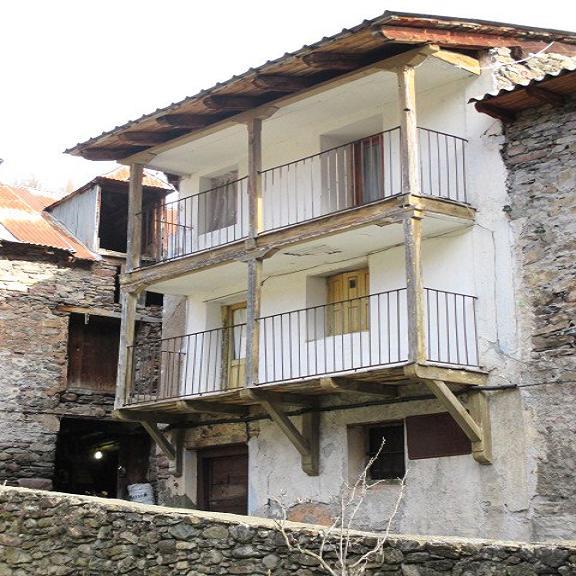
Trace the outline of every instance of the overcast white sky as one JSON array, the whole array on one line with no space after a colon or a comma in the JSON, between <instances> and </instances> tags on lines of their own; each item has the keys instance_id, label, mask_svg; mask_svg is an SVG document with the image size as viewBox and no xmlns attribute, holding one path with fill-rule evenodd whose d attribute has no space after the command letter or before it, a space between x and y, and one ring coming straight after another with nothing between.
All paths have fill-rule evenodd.
<instances>
[{"instance_id":1,"label":"overcast white sky","mask_svg":"<svg viewBox=\"0 0 576 576\"><path fill-rule=\"evenodd\" d=\"M221 0L210 2L175 0L103 0L93 1L63 0L14 0L2 2L0 9L0 126L0 181L9 183L35 176L48 189L62 189L71 181L76 186L114 166L109 163L91 162L63 155L64 149L122 123L166 105L278 56L389 10L476 18L576 31L576 1L523 2L491 0L479 2L412 0L346 0L317 1L307 0Z\"/></svg>"}]
</instances>

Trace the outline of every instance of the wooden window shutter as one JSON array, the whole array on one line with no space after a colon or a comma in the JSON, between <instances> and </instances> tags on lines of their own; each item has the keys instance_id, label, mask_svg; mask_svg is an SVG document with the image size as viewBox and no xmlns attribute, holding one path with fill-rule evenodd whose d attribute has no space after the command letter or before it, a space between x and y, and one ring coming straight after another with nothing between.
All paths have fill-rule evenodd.
<instances>
[{"instance_id":1,"label":"wooden window shutter","mask_svg":"<svg viewBox=\"0 0 576 576\"><path fill-rule=\"evenodd\" d=\"M471 442L448 412L435 414L412 416L406 418L406 423L408 454L408 458L412 460L471 454Z\"/></svg>"},{"instance_id":2,"label":"wooden window shutter","mask_svg":"<svg viewBox=\"0 0 576 576\"><path fill-rule=\"evenodd\" d=\"M335 335L368 330L369 318L369 297L369 269L358 270L341 273L328 278L328 305L327 312L328 334Z\"/></svg>"}]
</instances>

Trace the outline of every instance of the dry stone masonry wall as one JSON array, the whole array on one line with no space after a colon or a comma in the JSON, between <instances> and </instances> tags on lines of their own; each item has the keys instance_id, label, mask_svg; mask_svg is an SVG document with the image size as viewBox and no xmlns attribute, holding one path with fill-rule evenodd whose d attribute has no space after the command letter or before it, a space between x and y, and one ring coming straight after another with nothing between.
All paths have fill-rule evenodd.
<instances>
[{"instance_id":1,"label":"dry stone masonry wall","mask_svg":"<svg viewBox=\"0 0 576 576\"><path fill-rule=\"evenodd\" d=\"M547 105L523 112L516 121L506 125L506 144L503 151L503 157L509 171L508 188L510 205L503 208L509 212L514 237L518 284L518 311L523 345L521 352L522 363L520 388L530 429L534 431L531 442L533 462L534 494L530 507L534 538L567 537L576 533L576 483L573 476L576 463L576 417L573 410L576 405L576 260L574 256L576 245L576 98L572 97L562 106Z\"/></svg>"},{"instance_id":2,"label":"dry stone masonry wall","mask_svg":"<svg viewBox=\"0 0 576 576\"><path fill-rule=\"evenodd\" d=\"M177 510L18 488L0 488L0 576L54 575L59 576L70 575L87 576L128 574L154 576L171 576L230 575L311 576L325 574L313 558L288 550L273 521L238 516ZM491 541L402 537L392 537L386 546L383 558L367 572L367 576L532 576L543 575L576 576L576 543L529 545ZM318 543L317 528L294 525L290 528L303 546L312 550ZM360 536L353 552L361 553L375 542L368 534Z\"/></svg>"}]
</instances>

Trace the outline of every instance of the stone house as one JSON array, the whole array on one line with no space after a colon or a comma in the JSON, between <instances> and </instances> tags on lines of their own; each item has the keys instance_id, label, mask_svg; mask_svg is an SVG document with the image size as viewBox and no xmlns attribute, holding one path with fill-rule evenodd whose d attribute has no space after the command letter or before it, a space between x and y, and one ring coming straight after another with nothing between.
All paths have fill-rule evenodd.
<instances>
[{"instance_id":1,"label":"stone house","mask_svg":"<svg viewBox=\"0 0 576 576\"><path fill-rule=\"evenodd\" d=\"M569 478L574 469L574 414L568 403L573 367L570 309L574 269L570 259L574 121L568 98L562 108L523 112L504 135L492 101L470 104L471 98L574 67L575 33L471 20L389 12L350 28L73 147L69 152L92 160L118 159L131 170L127 267L121 279L126 304L123 310L115 416L142 424L173 465L170 489L201 509L268 516L276 513L272 498L282 495L293 519L327 523L337 510L343 485L355 477L374 456L368 479L378 482L358 514L360 528L384 528L407 478L394 529L400 532L494 537L524 540L574 536L576 498ZM164 294L163 339L136 341L136 306L143 290ZM178 200L145 206L142 199L142 176L145 166L179 178ZM156 356L160 371L138 361L141 356ZM531 84L529 92L542 95L541 88Z\"/></svg>"},{"instance_id":2,"label":"stone house","mask_svg":"<svg viewBox=\"0 0 576 576\"><path fill-rule=\"evenodd\" d=\"M49 488L82 494L91 493L124 496L127 484L155 479L156 469L149 466L150 442L140 426L111 420L115 389L121 313L119 277L125 262L128 172L123 168L91 182L60 200L31 188L0 185L0 389L2 400L0 412L0 481L13 485ZM161 327L161 299L150 297L139 305L138 338L157 338ZM172 189L162 181L149 174L145 180L145 198L163 199Z\"/></svg>"}]
</instances>

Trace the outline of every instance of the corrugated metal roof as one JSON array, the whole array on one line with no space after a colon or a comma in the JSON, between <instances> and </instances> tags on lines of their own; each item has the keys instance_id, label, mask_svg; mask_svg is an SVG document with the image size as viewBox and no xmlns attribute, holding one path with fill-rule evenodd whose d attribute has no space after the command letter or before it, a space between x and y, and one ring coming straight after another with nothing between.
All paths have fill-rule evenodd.
<instances>
[{"instance_id":1,"label":"corrugated metal roof","mask_svg":"<svg viewBox=\"0 0 576 576\"><path fill-rule=\"evenodd\" d=\"M0 223L17 241L22 243L53 248L67 251L76 258L87 260L98 260L98 256L90 251L54 221L44 210L54 199L36 190L30 188L9 186L0 184Z\"/></svg>"},{"instance_id":2,"label":"corrugated metal roof","mask_svg":"<svg viewBox=\"0 0 576 576\"><path fill-rule=\"evenodd\" d=\"M233 76L224 82L220 82L209 88L201 90L196 94L142 116L76 145L65 152L81 156L86 150L106 145L121 152L117 158L130 156L134 153L147 149L148 145L117 148L118 143L113 139L119 134L136 127L152 128L151 123L166 113L178 111L213 94L250 94L235 86L258 74L281 74L283 66L296 61L316 50L329 51L341 49L341 44L348 39L356 38L363 34L374 39L378 26L410 26L428 29L483 33L514 38L522 38L532 41L553 41L575 44L576 40L574 32L561 31L471 19L386 11L382 15L370 20L366 20L351 28L345 28L337 33L275 59L267 61L257 68L250 68L241 74ZM394 43L382 41L378 45L394 46Z\"/></svg>"}]
</instances>

